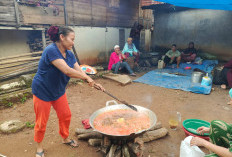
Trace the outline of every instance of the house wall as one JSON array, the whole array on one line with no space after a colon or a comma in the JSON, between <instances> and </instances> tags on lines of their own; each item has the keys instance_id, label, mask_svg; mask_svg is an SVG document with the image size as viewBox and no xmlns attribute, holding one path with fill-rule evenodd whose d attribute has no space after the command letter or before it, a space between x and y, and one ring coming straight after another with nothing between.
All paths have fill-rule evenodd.
<instances>
[{"instance_id":1,"label":"house wall","mask_svg":"<svg viewBox=\"0 0 232 157\"><path fill-rule=\"evenodd\" d=\"M16 18L15 14L14 1L12 0L1 0L0 3L0 24L3 25L16 25L16 20L15 16Z\"/></svg>"},{"instance_id":2,"label":"house wall","mask_svg":"<svg viewBox=\"0 0 232 157\"><path fill-rule=\"evenodd\" d=\"M79 1L71 0L67 0L67 5L68 21L69 25L80 26L84 26L103 27L107 26L114 27L129 27L133 26L134 22L138 20L139 10L139 0L77 0ZM118 4L119 5L114 6L114 4Z\"/></svg>"},{"instance_id":3,"label":"house wall","mask_svg":"<svg viewBox=\"0 0 232 157\"><path fill-rule=\"evenodd\" d=\"M133 26L134 22L138 21L139 9L139 0L77 0L66 0L67 25L78 26L106 27L129 27ZM26 0L21 0L17 5L16 9L19 13L19 17L20 25L24 26L27 25L65 25L64 7L63 0L54 0L52 5L48 5L49 0L41 1L41 3L32 5ZM0 0L0 25L16 25L16 18L14 0Z\"/></svg>"},{"instance_id":4,"label":"house wall","mask_svg":"<svg viewBox=\"0 0 232 157\"><path fill-rule=\"evenodd\" d=\"M155 48L160 47L165 48L169 48L171 44L176 43L178 47L182 49L186 48L189 41L194 41L197 48L202 51L217 55L220 59L227 60L231 59L232 57L232 12L228 11L210 10L205 10L193 9L195 10L190 10L172 13L154 13L155 18L154 27L155 28L152 39L152 47Z\"/></svg>"},{"instance_id":5,"label":"house wall","mask_svg":"<svg viewBox=\"0 0 232 157\"><path fill-rule=\"evenodd\" d=\"M74 29L76 34L75 43L75 47L79 58L82 64L89 64L91 65L104 62L108 62L109 56L112 51L113 48L116 44L119 45L119 28L111 27L106 28L92 27L78 27L76 26L72 28ZM128 37L129 37L130 29L126 28L125 29L125 42ZM123 48L124 47L120 48L123 49Z\"/></svg>"},{"instance_id":6,"label":"house wall","mask_svg":"<svg viewBox=\"0 0 232 157\"><path fill-rule=\"evenodd\" d=\"M76 26L71 28L75 29L74 30L76 35L75 43L75 47L79 58L82 64L95 65L93 64L108 62L109 57L111 52L112 52L113 48L116 44L119 45L119 28L114 27L101 28L99 27L84 27ZM7 57L24 53L30 53L29 45L27 44L29 33L32 31L4 30L0 30L0 57ZM120 28L125 30L125 38L124 36L125 41L129 37L130 29L128 28Z\"/></svg>"},{"instance_id":7,"label":"house wall","mask_svg":"<svg viewBox=\"0 0 232 157\"><path fill-rule=\"evenodd\" d=\"M13 30L0 30L0 57L6 57L20 54L30 52L29 45L27 44L28 38L27 39L28 33L28 31L24 31L20 30L21 31Z\"/></svg>"}]
</instances>

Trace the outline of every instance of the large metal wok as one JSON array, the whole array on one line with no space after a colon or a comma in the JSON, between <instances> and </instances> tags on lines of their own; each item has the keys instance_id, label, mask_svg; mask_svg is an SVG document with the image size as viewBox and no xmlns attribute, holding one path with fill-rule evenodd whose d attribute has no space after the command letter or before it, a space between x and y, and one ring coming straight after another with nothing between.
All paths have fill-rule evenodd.
<instances>
[{"instance_id":1,"label":"large metal wok","mask_svg":"<svg viewBox=\"0 0 232 157\"><path fill-rule=\"evenodd\" d=\"M93 123L95 119L98 115L103 113L106 112L119 109L126 109L131 110L131 109L123 104L118 104L115 100L111 100L106 102L106 107L100 109L94 112L90 117L89 121L91 126L94 130L95 131L100 133L111 138L118 139L122 139L126 140L127 139L131 139L136 137L147 131L151 128L154 127L157 121L157 118L154 112L146 108L140 106L134 105L138 110L137 112L142 112L147 115L149 116L150 120L150 128L146 129L147 130L142 130L138 132L133 133L129 135L117 135L107 134L103 132L99 131L94 127ZM110 105L110 103L114 103L114 105Z\"/></svg>"}]
</instances>

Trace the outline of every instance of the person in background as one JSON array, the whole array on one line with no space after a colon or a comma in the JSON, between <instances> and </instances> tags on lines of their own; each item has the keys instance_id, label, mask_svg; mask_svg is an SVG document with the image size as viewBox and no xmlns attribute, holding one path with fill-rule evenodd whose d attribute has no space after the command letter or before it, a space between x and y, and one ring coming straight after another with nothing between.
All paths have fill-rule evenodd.
<instances>
[{"instance_id":1,"label":"person in background","mask_svg":"<svg viewBox=\"0 0 232 157\"><path fill-rule=\"evenodd\" d=\"M140 49L140 33L143 28L143 26L137 23L139 22L135 21L133 28L131 29L130 36L132 38L135 45L137 49Z\"/></svg>"},{"instance_id":2,"label":"person in background","mask_svg":"<svg viewBox=\"0 0 232 157\"><path fill-rule=\"evenodd\" d=\"M70 78L76 78L84 80L88 82L90 86L104 91L104 88L99 84L98 84L87 75L82 70L76 60L74 54L70 51L74 45L75 35L74 31L68 27L61 27L51 26L48 31L48 34L53 43L47 46L44 50L40 59L37 72L32 82L32 86L33 100L35 116L34 139L37 145L36 157L45 157L44 151L42 146L42 142L44 138L46 127L50 112L51 106L55 109L57 116L59 120L59 133L63 140L63 144L73 147L78 147L77 141L69 138L69 128L71 120L71 113L67 99L66 95L65 90Z\"/></svg>"},{"instance_id":3,"label":"person in background","mask_svg":"<svg viewBox=\"0 0 232 157\"><path fill-rule=\"evenodd\" d=\"M194 62L194 61L196 58L196 49L194 47L194 42L190 42L188 48L183 51L181 55L182 60L185 62Z\"/></svg>"},{"instance_id":4,"label":"person in background","mask_svg":"<svg viewBox=\"0 0 232 157\"><path fill-rule=\"evenodd\" d=\"M113 70L114 73L117 74L119 70L124 70L124 69L128 71L128 73L132 76L136 76L136 75L132 70L128 63L125 61L126 57L125 55L121 53L120 48L118 45L115 45L114 50L116 51L112 53L110 57L108 68L108 70Z\"/></svg>"},{"instance_id":5,"label":"person in background","mask_svg":"<svg viewBox=\"0 0 232 157\"><path fill-rule=\"evenodd\" d=\"M231 60L225 64L222 70L218 75L214 75L213 83L217 85L221 85L222 90L223 89L232 88L232 60Z\"/></svg>"},{"instance_id":6,"label":"person in background","mask_svg":"<svg viewBox=\"0 0 232 157\"><path fill-rule=\"evenodd\" d=\"M136 47L133 43L132 41L134 40L132 38L128 38L126 43L125 44L124 48L123 49L122 54L123 54L127 57L133 57L134 55L135 59L135 65L138 66L139 58L139 53Z\"/></svg>"},{"instance_id":7,"label":"person in background","mask_svg":"<svg viewBox=\"0 0 232 157\"><path fill-rule=\"evenodd\" d=\"M210 128L206 127L203 126L197 129L197 132L200 134L209 133L210 139L211 142L208 141L204 139L198 137L194 137L191 141L190 143L192 146L194 145L207 148L211 152L213 152L213 154L206 155L205 157L232 157L232 126L228 124L223 121L217 120L215 120L211 122Z\"/></svg>"},{"instance_id":8,"label":"person in background","mask_svg":"<svg viewBox=\"0 0 232 157\"><path fill-rule=\"evenodd\" d=\"M181 59L181 54L176 48L176 44L173 44L171 50L169 50L166 54L164 58L164 66L165 68L167 64L177 64L177 68L179 68L179 66Z\"/></svg>"}]
</instances>

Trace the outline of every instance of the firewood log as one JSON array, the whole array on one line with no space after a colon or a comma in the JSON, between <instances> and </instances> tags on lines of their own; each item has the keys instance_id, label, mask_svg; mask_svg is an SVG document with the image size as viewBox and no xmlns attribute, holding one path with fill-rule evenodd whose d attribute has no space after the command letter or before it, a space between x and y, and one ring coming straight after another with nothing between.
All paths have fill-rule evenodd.
<instances>
[{"instance_id":1,"label":"firewood log","mask_svg":"<svg viewBox=\"0 0 232 157\"><path fill-rule=\"evenodd\" d=\"M102 142L102 139L90 139L89 138L88 143L90 146L95 146L93 147L97 146L100 146Z\"/></svg>"},{"instance_id":2,"label":"firewood log","mask_svg":"<svg viewBox=\"0 0 232 157\"><path fill-rule=\"evenodd\" d=\"M150 131L148 131L145 133L140 137L138 138L141 138L145 143L148 142L161 138L167 135L168 131L166 128L161 128L161 129Z\"/></svg>"},{"instance_id":3,"label":"firewood log","mask_svg":"<svg viewBox=\"0 0 232 157\"><path fill-rule=\"evenodd\" d=\"M131 153L132 153L137 157L142 157L143 156L144 146L144 141L143 143L142 139L138 138L135 138L134 142L132 142L128 143L128 146Z\"/></svg>"},{"instance_id":4,"label":"firewood log","mask_svg":"<svg viewBox=\"0 0 232 157\"><path fill-rule=\"evenodd\" d=\"M119 145L120 148L118 150L118 147L114 154L114 157L121 157L122 155L121 145L120 147Z\"/></svg>"},{"instance_id":5,"label":"firewood log","mask_svg":"<svg viewBox=\"0 0 232 157\"><path fill-rule=\"evenodd\" d=\"M125 145L127 144L123 145L122 151L123 155L123 157L130 157L129 149L127 145Z\"/></svg>"},{"instance_id":6,"label":"firewood log","mask_svg":"<svg viewBox=\"0 0 232 157\"><path fill-rule=\"evenodd\" d=\"M133 153L138 157L141 157L142 155L143 150L139 144L137 143L128 143L129 150Z\"/></svg>"},{"instance_id":7,"label":"firewood log","mask_svg":"<svg viewBox=\"0 0 232 157\"><path fill-rule=\"evenodd\" d=\"M88 133L90 133L94 131L91 129L86 130L86 129L77 128L75 132L77 136L78 135Z\"/></svg>"},{"instance_id":8,"label":"firewood log","mask_svg":"<svg viewBox=\"0 0 232 157\"><path fill-rule=\"evenodd\" d=\"M109 149L108 147L102 146L100 150L104 155L106 155Z\"/></svg>"},{"instance_id":9,"label":"firewood log","mask_svg":"<svg viewBox=\"0 0 232 157\"><path fill-rule=\"evenodd\" d=\"M109 152L106 157L114 157L114 154L117 148L117 145L112 144Z\"/></svg>"},{"instance_id":10,"label":"firewood log","mask_svg":"<svg viewBox=\"0 0 232 157\"><path fill-rule=\"evenodd\" d=\"M91 138L97 139L101 139L102 138L102 134L95 132L90 132L92 133L87 133L78 135L77 138L80 140L87 140Z\"/></svg>"},{"instance_id":11,"label":"firewood log","mask_svg":"<svg viewBox=\"0 0 232 157\"><path fill-rule=\"evenodd\" d=\"M162 128L162 123L161 122L157 122L155 126L150 129L149 130L149 131L156 130Z\"/></svg>"},{"instance_id":12,"label":"firewood log","mask_svg":"<svg viewBox=\"0 0 232 157\"><path fill-rule=\"evenodd\" d=\"M101 144L105 147L110 147L111 145L111 141L108 137L104 136L103 139L103 143Z\"/></svg>"}]
</instances>

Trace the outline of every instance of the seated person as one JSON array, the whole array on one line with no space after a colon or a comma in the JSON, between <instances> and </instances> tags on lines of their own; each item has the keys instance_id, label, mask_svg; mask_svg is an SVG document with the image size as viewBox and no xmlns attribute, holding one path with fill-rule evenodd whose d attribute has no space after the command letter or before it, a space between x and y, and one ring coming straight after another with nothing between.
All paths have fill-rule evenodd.
<instances>
[{"instance_id":1,"label":"seated person","mask_svg":"<svg viewBox=\"0 0 232 157\"><path fill-rule=\"evenodd\" d=\"M135 63L138 67L139 57L139 53L135 46L132 42L133 40L132 38L128 38L127 40L127 44L126 42L125 45L123 49L122 54L123 54L127 57L131 57L134 56L135 58Z\"/></svg>"},{"instance_id":2,"label":"seated person","mask_svg":"<svg viewBox=\"0 0 232 157\"><path fill-rule=\"evenodd\" d=\"M198 137L194 137L191 141L191 145L202 146L214 153L212 154L207 155L204 157L231 157L232 155L232 136L231 138L232 132L232 126L222 121L216 120L215 120L211 122L210 128L204 127L204 126L197 129L197 132L201 134L208 133L210 134L210 141L212 142L208 142L208 141Z\"/></svg>"},{"instance_id":3,"label":"seated person","mask_svg":"<svg viewBox=\"0 0 232 157\"><path fill-rule=\"evenodd\" d=\"M196 49L194 47L194 42L190 42L188 48L183 51L181 55L182 60L185 62L191 62L195 61L196 57Z\"/></svg>"},{"instance_id":4,"label":"seated person","mask_svg":"<svg viewBox=\"0 0 232 157\"><path fill-rule=\"evenodd\" d=\"M108 68L108 70L110 70L114 71L115 74L117 74L119 70L121 70L126 69L129 73L132 76L136 76L134 72L133 72L131 68L125 60L126 57L121 53L120 48L118 45L115 45L114 50L116 51L112 53L110 57Z\"/></svg>"},{"instance_id":5,"label":"seated person","mask_svg":"<svg viewBox=\"0 0 232 157\"><path fill-rule=\"evenodd\" d=\"M168 51L165 56L164 61L164 67L168 64L177 64L177 68L179 68L179 66L181 59L181 54L176 48L176 44L173 44L171 50Z\"/></svg>"},{"instance_id":6,"label":"seated person","mask_svg":"<svg viewBox=\"0 0 232 157\"><path fill-rule=\"evenodd\" d=\"M223 69L220 73L218 77L217 75L218 78L214 78L213 81L214 81L213 83L217 85L221 85L222 90L223 89L227 89L228 85L230 89L231 87L232 89L232 60L229 61L229 62L224 65Z\"/></svg>"}]
</instances>

